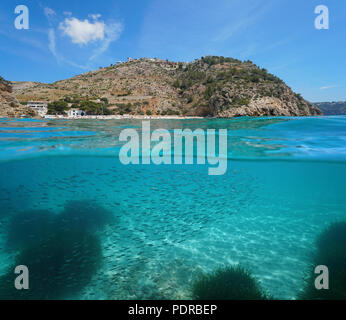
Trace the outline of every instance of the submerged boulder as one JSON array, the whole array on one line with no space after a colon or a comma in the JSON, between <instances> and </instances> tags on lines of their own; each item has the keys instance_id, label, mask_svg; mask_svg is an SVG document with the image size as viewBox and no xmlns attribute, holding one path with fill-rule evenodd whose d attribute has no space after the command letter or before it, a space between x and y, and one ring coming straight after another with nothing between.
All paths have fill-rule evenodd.
<instances>
[{"instance_id":1,"label":"submerged boulder","mask_svg":"<svg viewBox=\"0 0 346 320\"><path fill-rule=\"evenodd\" d=\"M0 300L15 299L25 300L58 299L69 298L76 294L88 284L100 265L102 256L99 238L84 231L76 230L71 231L61 232L55 233L31 246L22 250L17 257L13 266L9 268L8 272L4 275L0 277ZM27 266L29 271L29 290L17 290L14 286L14 281L17 276L14 272L15 267L20 265Z\"/></svg>"}]
</instances>

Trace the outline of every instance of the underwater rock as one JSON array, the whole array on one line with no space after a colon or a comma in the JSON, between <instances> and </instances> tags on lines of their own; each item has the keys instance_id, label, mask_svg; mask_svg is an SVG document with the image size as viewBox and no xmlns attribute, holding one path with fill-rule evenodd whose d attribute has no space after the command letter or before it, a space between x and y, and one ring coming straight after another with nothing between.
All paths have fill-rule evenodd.
<instances>
[{"instance_id":1,"label":"underwater rock","mask_svg":"<svg viewBox=\"0 0 346 320\"><path fill-rule=\"evenodd\" d=\"M112 212L92 201L68 201L63 211L57 215L47 210L30 210L13 214L9 218L7 237L7 249L12 250L18 250L32 245L41 240L46 238L52 234L60 231L81 230L93 232L101 229L106 224L111 222L113 218Z\"/></svg>"},{"instance_id":2,"label":"underwater rock","mask_svg":"<svg viewBox=\"0 0 346 320\"><path fill-rule=\"evenodd\" d=\"M317 250L310 271L305 281L305 288L299 296L300 299L315 300L315 299L322 300L333 299L331 300L342 299L346 299L346 222L338 222L332 224L323 231L316 240ZM321 265L328 267L329 273L329 289L316 289L315 284L316 277L319 275L314 273L315 267Z\"/></svg>"},{"instance_id":3,"label":"underwater rock","mask_svg":"<svg viewBox=\"0 0 346 320\"><path fill-rule=\"evenodd\" d=\"M61 299L71 297L88 284L100 265L102 256L99 238L84 231L76 230L64 232L58 232L38 242L34 245L23 249L17 257L14 264L5 275L0 277L0 300L13 299L18 299L22 300L31 299L37 300L46 299ZM29 290L17 290L14 286L14 280L16 277L14 270L17 265L24 265L28 267L29 271Z\"/></svg>"},{"instance_id":4,"label":"underwater rock","mask_svg":"<svg viewBox=\"0 0 346 320\"><path fill-rule=\"evenodd\" d=\"M192 295L194 299L201 300L265 300L270 298L261 288L257 279L252 276L251 272L238 265L218 269L211 273L201 275L195 282L192 287Z\"/></svg>"},{"instance_id":5,"label":"underwater rock","mask_svg":"<svg viewBox=\"0 0 346 320\"><path fill-rule=\"evenodd\" d=\"M54 215L50 212L46 210L30 210L11 215L9 220L7 238L7 249L19 249L24 246L29 246L51 234L53 227L53 223Z\"/></svg>"},{"instance_id":6,"label":"underwater rock","mask_svg":"<svg viewBox=\"0 0 346 320\"><path fill-rule=\"evenodd\" d=\"M63 211L58 215L57 220L58 227L64 230L76 229L93 232L99 230L107 224L112 222L113 217L112 212L106 209L94 201L87 200L83 201L79 200L67 202L65 206Z\"/></svg>"}]
</instances>

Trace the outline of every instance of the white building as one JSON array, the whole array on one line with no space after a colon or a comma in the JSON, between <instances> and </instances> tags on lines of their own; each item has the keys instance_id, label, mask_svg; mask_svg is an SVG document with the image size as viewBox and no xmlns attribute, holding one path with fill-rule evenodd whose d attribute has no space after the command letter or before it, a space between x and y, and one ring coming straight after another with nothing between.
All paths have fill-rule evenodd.
<instances>
[{"instance_id":1,"label":"white building","mask_svg":"<svg viewBox=\"0 0 346 320\"><path fill-rule=\"evenodd\" d=\"M39 116L43 117L47 114L48 110L48 103L46 102L40 102L31 101L27 102L27 107L29 107L35 110Z\"/></svg>"},{"instance_id":2,"label":"white building","mask_svg":"<svg viewBox=\"0 0 346 320\"><path fill-rule=\"evenodd\" d=\"M86 112L83 110L78 109L74 108L73 108L68 111L68 117L81 117L86 116Z\"/></svg>"}]
</instances>

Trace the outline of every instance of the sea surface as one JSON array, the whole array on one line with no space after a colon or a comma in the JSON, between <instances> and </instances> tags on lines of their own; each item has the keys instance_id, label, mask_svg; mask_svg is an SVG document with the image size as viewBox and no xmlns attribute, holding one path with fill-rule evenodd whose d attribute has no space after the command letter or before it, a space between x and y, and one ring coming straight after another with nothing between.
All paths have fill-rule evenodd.
<instances>
[{"instance_id":1,"label":"sea surface","mask_svg":"<svg viewBox=\"0 0 346 320\"><path fill-rule=\"evenodd\" d=\"M240 264L251 270L266 291L277 299L295 299L302 288L315 250L315 238L331 222L346 220L346 116L296 118L258 118L174 120L151 120L151 129L175 129L228 129L227 170L223 176L208 176L209 164L201 165L124 165L119 160L119 152L124 142L119 141L120 132L128 127L141 132L142 120L52 120L0 119L0 278L12 273L19 255L22 264L42 269L42 280L48 285L36 288L37 298L47 297L40 290L54 290L54 284L63 288L52 298L71 299L191 299L191 284L202 272L210 272L221 266ZM74 251L61 253L61 246L69 246L69 240ZM70 237L71 232L82 232L80 236ZM93 235L92 241L84 236L83 232ZM53 256L47 257L46 247ZM60 258L54 259L55 249ZM65 236L51 236L60 232ZM59 270L59 278L53 271ZM64 239L60 244L57 239Z\"/></svg>"}]
</instances>

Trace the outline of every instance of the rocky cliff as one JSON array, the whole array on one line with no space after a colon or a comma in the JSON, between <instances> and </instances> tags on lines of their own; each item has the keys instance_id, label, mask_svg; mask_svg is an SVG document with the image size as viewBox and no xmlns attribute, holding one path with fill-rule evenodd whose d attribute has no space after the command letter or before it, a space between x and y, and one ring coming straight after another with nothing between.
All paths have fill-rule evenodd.
<instances>
[{"instance_id":1,"label":"rocky cliff","mask_svg":"<svg viewBox=\"0 0 346 320\"><path fill-rule=\"evenodd\" d=\"M316 107L291 90L282 80L255 65L250 61L242 62L236 59L211 56L207 56L190 63L183 63L144 58L114 65L50 84L36 83L14 83L15 94L20 101L37 100L49 101L62 99L77 105L80 101L102 99L107 102L110 110L115 114L139 114L201 116L222 117L251 116L298 116L319 115L323 113Z\"/></svg>"},{"instance_id":2,"label":"rocky cliff","mask_svg":"<svg viewBox=\"0 0 346 320\"><path fill-rule=\"evenodd\" d=\"M0 117L20 117L21 115L34 116L35 116L35 113L30 109L20 104L12 92L12 88L9 82L0 77Z\"/></svg>"}]
</instances>

